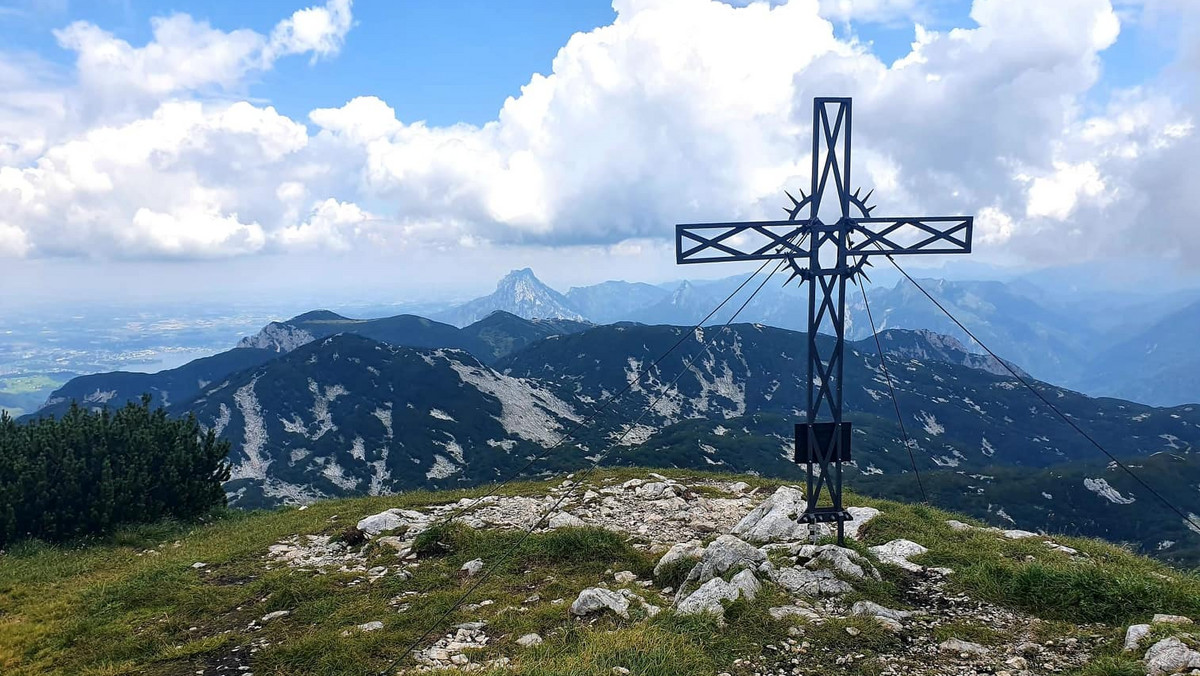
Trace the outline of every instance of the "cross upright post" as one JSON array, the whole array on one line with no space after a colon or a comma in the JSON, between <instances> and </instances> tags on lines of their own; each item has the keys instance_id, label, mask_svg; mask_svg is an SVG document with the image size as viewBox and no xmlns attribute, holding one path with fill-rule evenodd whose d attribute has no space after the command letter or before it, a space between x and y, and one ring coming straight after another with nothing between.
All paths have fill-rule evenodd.
<instances>
[{"instance_id":1,"label":"cross upright post","mask_svg":"<svg viewBox=\"0 0 1200 676\"><path fill-rule=\"evenodd\" d=\"M806 510L799 520L811 524L835 522L838 545L844 544L844 522L852 519L842 502L842 463L850 460L851 425L843 420L843 390L846 282L861 274L870 256L971 252L972 216L910 218L872 218L868 198L850 190L852 109L850 97L821 97L814 99L811 186L808 194L801 190L800 199L790 196L786 220L676 225L677 264L735 261L783 260L791 268L791 277L808 283L807 381L808 385L806 420L795 426L795 462L807 465ZM833 335L833 345L823 353L817 333ZM831 183L836 193L836 205L824 200ZM820 503L823 488L829 491L827 504Z\"/></svg>"}]
</instances>

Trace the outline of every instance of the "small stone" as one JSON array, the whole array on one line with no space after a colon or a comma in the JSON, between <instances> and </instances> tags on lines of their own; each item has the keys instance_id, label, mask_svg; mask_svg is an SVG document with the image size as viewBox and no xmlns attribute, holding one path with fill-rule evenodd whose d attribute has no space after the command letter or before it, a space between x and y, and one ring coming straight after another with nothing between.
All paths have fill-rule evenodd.
<instances>
[{"instance_id":1,"label":"small stone","mask_svg":"<svg viewBox=\"0 0 1200 676\"><path fill-rule=\"evenodd\" d=\"M618 666L612 669L612 674L619 676L627 676L630 674L630 670L626 668Z\"/></svg>"},{"instance_id":2,"label":"small stone","mask_svg":"<svg viewBox=\"0 0 1200 676\"><path fill-rule=\"evenodd\" d=\"M1024 670L1028 668L1028 662L1024 657L1018 656L1014 656L1005 661L1005 664L1010 667L1017 670Z\"/></svg>"},{"instance_id":3,"label":"small stone","mask_svg":"<svg viewBox=\"0 0 1200 676\"><path fill-rule=\"evenodd\" d=\"M1158 624L1162 623L1186 625L1193 624L1193 620L1184 616L1165 614L1155 614L1152 619L1151 624Z\"/></svg>"},{"instance_id":4,"label":"small stone","mask_svg":"<svg viewBox=\"0 0 1200 676\"><path fill-rule=\"evenodd\" d=\"M620 571L614 574L614 578L617 583L631 583L637 579L637 575L630 571Z\"/></svg>"},{"instance_id":5,"label":"small stone","mask_svg":"<svg viewBox=\"0 0 1200 676\"><path fill-rule=\"evenodd\" d=\"M968 655L986 655L989 651L987 648L979 644L958 639L953 638L942 642L939 646L939 650L947 652L951 652Z\"/></svg>"},{"instance_id":6,"label":"small stone","mask_svg":"<svg viewBox=\"0 0 1200 676\"><path fill-rule=\"evenodd\" d=\"M483 560L478 558L464 563L460 569L460 573L468 577L474 576L483 570L484 566Z\"/></svg>"},{"instance_id":7,"label":"small stone","mask_svg":"<svg viewBox=\"0 0 1200 676\"><path fill-rule=\"evenodd\" d=\"M607 609L625 619L629 618L628 610L629 604L628 600L618 593L610 590L597 587L583 589L570 608L570 614L577 616L584 616Z\"/></svg>"},{"instance_id":8,"label":"small stone","mask_svg":"<svg viewBox=\"0 0 1200 676\"><path fill-rule=\"evenodd\" d=\"M290 614L290 611L286 610L279 610L268 613L262 617L260 621L265 623L275 619L281 618L286 616Z\"/></svg>"},{"instance_id":9,"label":"small stone","mask_svg":"<svg viewBox=\"0 0 1200 676\"><path fill-rule=\"evenodd\" d=\"M851 636L857 636L861 634L861 630L855 627L851 626L845 627L845 632Z\"/></svg>"},{"instance_id":10,"label":"small stone","mask_svg":"<svg viewBox=\"0 0 1200 676\"><path fill-rule=\"evenodd\" d=\"M207 564L202 562L195 562L190 566L194 569L200 569L204 568L208 565Z\"/></svg>"},{"instance_id":11,"label":"small stone","mask_svg":"<svg viewBox=\"0 0 1200 676\"><path fill-rule=\"evenodd\" d=\"M516 640L517 644L526 647L530 647L539 645L543 643L543 639L539 634L531 633L522 636Z\"/></svg>"}]
</instances>

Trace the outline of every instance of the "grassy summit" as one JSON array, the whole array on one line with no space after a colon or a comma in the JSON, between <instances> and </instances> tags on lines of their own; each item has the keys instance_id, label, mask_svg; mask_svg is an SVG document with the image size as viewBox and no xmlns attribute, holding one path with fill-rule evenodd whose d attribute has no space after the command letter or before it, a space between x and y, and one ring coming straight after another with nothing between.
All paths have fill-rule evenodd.
<instances>
[{"instance_id":1,"label":"grassy summit","mask_svg":"<svg viewBox=\"0 0 1200 676\"><path fill-rule=\"evenodd\" d=\"M1098 674L1140 673L1140 654L1120 653L1125 626L1161 612L1200 618L1200 579L1101 541L1053 536L1053 543L1075 550L1076 555L1048 546L1044 537L1011 538L984 529L954 530L946 521L956 516L931 508L849 496L848 503L881 509L850 545L882 572L882 580L853 580L854 590L840 599L813 602L820 619L774 618L769 611L792 603L786 592L767 582L754 600L739 599L726 608L723 627L714 617L677 615L670 608L679 568L652 573L664 542L653 537L670 525L648 523L645 535L574 525L535 533L474 594L420 645L427 650L462 623L483 621L486 640L462 652L481 673L610 675L618 667L642 676L747 674L800 664L804 674L873 674L902 659L923 661L913 673L948 673L965 664L1021 673L1005 661L1037 644L1031 668L1050 660L1069 673ZM7 674L375 674L402 657L391 673L418 665L402 653L478 579L459 572L464 563L480 558L489 570L523 534L516 528L448 526L417 537L415 558L404 559L383 533L361 544L336 549L342 558L326 568L280 559L278 542L302 548L317 535L354 540L352 527L360 518L394 508L422 510L485 492L476 490L323 501L304 509L225 514L204 524L167 523L125 530L110 539L67 546L22 544L0 556L0 672ZM756 477L661 471L688 487L689 500L757 505L778 483ZM631 591L664 610L651 617L645 608L631 602L628 620L609 613L575 619L567 610L582 589L602 585ZM900 537L929 548L913 563L953 569L943 588L895 565L881 563L869 548ZM895 633L844 610L857 600L924 612ZM597 471L579 491L617 487L628 478L646 478L649 469ZM527 496L532 511L558 482L527 482L504 487L505 496ZM971 641L989 652L968 658L935 646L949 639ZM741 503L731 500L723 487L741 480L760 491ZM539 634L540 645L521 646L518 637ZM630 571L637 580L618 581L613 573Z\"/></svg>"}]
</instances>

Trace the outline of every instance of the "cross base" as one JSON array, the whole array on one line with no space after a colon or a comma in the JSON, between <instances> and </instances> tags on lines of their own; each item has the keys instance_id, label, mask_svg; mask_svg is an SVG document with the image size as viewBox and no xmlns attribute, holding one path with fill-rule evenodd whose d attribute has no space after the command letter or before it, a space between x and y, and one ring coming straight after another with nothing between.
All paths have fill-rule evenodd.
<instances>
[{"instance_id":1,"label":"cross base","mask_svg":"<svg viewBox=\"0 0 1200 676\"><path fill-rule=\"evenodd\" d=\"M822 523L852 521L853 517L847 510L835 508L817 508L799 515L798 519L800 523Z\"/></svg>"}]
</instances>

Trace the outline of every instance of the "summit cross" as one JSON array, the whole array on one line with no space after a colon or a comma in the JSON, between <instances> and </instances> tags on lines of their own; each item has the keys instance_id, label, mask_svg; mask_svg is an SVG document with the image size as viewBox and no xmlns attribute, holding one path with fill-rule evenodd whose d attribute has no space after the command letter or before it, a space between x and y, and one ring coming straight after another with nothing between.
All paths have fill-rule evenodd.
<instances>
[{"instance_id":1,"label":"summit cross","mask_svg":"<svg viewBox=\"0 0 1200 676\"><path fill-rule=\"evenodd\" d=\"M815 523L836 522L838 545L844 544L844 522L853 519L842 503L842 462L850 460L851 427L842 417L846 283L869 266L869 255L960 254L971 252L972 216L884 218L871 216L870 193L861 198L850 190L852 108L850 97L822 97L814 99L811 189L798 200L786 192L792 204L785 207L787 220L689 224L678 224L675 231L677 264L781 260L791 267L792 277L808 282L808 397L806 421L795 426L795 462L807 464L806 511L800 518L815 536ZM833 346L824 355L816 337L819 332L833 335ZM830 182L836 191L837 211L824 201ZM829 493L828 504L819 504L823 486ZM821 221L822 205L829 222Z\"/></svg>"}]
</instances>

